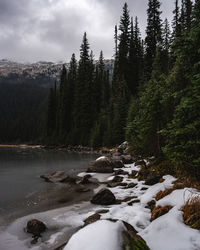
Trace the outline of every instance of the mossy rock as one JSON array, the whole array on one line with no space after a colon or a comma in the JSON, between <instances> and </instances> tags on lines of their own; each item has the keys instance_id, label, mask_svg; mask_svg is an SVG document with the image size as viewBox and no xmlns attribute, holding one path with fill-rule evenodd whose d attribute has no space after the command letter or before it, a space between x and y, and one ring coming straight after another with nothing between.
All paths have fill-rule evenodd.
<instances>
[{"instance_id":1,"label":"mossy rock","mask_svg":"<svg viewBox=\"0 0 200 250\"><path fill-rule=\"evenodd\" d=\"M198 220L190 226L193 227L191 228L196 229L200 230L200 219Z\"/></svg>"},{"instance_id":2,"label":"mossy rock","mask_svg":"<svg viewBox=\"0 0 200 250\"><path fill-rule=\"evenodd\" d=\"M189 225L191 228L200 230L200 213L199 212L192 214L186 221L185 219L185 224Z\"/></svg>"},{"instance_id":3,"label":"mossy rock","mask_svg":"<svg viewBox=\"0 0 200 250\"><path fill-rule=\"evenodd\" d=\"M143 238L138 235L136 230L129 224L124 222L124 224L127 230L122 232L123 242L123 250L150 250L150 249L147 245Z\"/></svg>"}]
</instances>

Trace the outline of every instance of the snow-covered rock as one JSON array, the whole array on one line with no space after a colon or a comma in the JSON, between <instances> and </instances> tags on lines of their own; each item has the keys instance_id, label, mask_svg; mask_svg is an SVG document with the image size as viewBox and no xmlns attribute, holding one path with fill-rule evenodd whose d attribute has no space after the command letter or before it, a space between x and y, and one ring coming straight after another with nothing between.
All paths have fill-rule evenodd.
<instances>
[{"instance_id":1,"label":"snow-covered rock","mask_svg":"<svg viewBox=\"0 0 200 250\"><path fill-rule=\"evenodd\" d=\"M72 236L68 243L65 247L64 250L121 250L122 238L121 233L124 229L122 222L116 222L116 223L109 221L105 220L101 220L87 226L80 230Z\"/></svg>"}]
</instances>

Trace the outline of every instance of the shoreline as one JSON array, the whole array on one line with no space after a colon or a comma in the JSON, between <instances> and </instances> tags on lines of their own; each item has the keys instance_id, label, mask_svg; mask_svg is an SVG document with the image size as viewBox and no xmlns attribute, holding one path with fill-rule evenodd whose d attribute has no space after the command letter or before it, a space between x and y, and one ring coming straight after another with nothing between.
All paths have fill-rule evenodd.
<instances>
[{"instance_id":1,"label":"shoreline","mask_svg":"<svg viewBox=\"0 0 200 250\"><path fill-rule=\"evenodd\" d=\"M93 148L85 146L77 145L78 146L64 145L54 145L54 146L39 144L12 144L7 143L9 144L0 144L0 148L12 148L31 149L38 149L51 150L68 152L75 153L92 154L97 155L106 154L110 154L110 152L116 147L109 148L111 149L99 148L98 150L94 150Z\"/></svg>"},{"instance_id":2,"label":"shoreline","mask_svg":"<svg viewBox=\"0 0 200 250\"><path fill-rule=\"evenodd\" d=\"M41 149L45 147L42 145L37 144L39 145L35 144L37 145L20 144L0 144L0 148L26 148L24 149L29 148L38 149L36 148L40 149L41 147Z\"/></svg>"},{"instance_id":3,"label":"shoreline","mask_svg":"<svg viewBox=\"0 0 200 250\"><path fill-rule=\"evenodd\" d=\"M186 249L182 247L182 242L186 242L189 246L187 249L193 249L197 244L200 239L199 233L190 227L186 227L182 218L182 213L181 209L190 196L190 192L185 191L195 190L182 185L181 188L176 187L177 179L170 175L157 175L145 167L148 172L148 176L144 171L144 167L135 163L130 163L114 170L117 172L100 174L93 171L92 178L98 179L98 184L83 184L90 188L90 192L77 194L75 189L76 183L70 187L66 185L61 192L59 184L56 193L49 193L43 196L52 201L51 197L57 198L50 204L42 199L38 206L39 212L35 212L17 219L12 223L1 231L0 236L0 248L6 250L12 249L21 250L33 249L38 250L62 250L71 244L80 240L80 246L86 242L90 243L95 232L91 231L86 238L82 238L81 233L91 227L85 222L92 223L98 223L98 219L105 225L105 221L109 221L115 223L122 221L129 225L137 236L141 237L148 249L160 250L161 249L167 250L177 244L177 249ZM47 226L47 230L43 233L37 244L31 246L31 235L28 235L26 231L23 231L28 221L34 219L42 221ZM115 200L109 204L98 202L93 204L89 201L93 198L93 193L96 194L107 185L108 190L114 195ZM168 245L165 246L167 232L179 233L179 237L173 237L173 235L169 235L170 240ZM157 209L164 208L170 206L169 210L165 212L152 217ZM173 189L171 193L167 193L159 199L156 199L158 193ZM159 228L159 241L155 241L155 237L158 233ZM78 176L83 177L89 173L85 172ZM44 212L41 212L41 207L43 203ZM55 196L57 192L61 197ZM75 234L77 237L70 237ZM149 177L153 178L150 182ZM59 200L61 204L58 206Z\"/></svg>"},{"instance_id":4,"label":"shoreline","mask_svg":"<svg viewBox=\"0 0 200 250\"><path fill-rule=\"evenodd\" d=\"M75 205L80 202L89 201L93 194L94 189L98 187L98 185L93 183L86 185L91 190L87 192L77 192L78 185L74 184L71 185L58 183L52 183L53 187L49 187L43 190L31 195L23 200L12 204L7 210L0 213L0 220L2 226L8 226L9 224L22 217L38 213L46 212L52 210Z\"/></svg>"}]
</instances>

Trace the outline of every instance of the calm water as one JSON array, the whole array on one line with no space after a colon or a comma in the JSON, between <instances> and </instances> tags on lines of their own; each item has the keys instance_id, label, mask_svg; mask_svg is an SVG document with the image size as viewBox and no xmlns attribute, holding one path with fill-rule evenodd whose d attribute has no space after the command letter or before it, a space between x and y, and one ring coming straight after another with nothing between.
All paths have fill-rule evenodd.
<instances>
[{"instance_id":1,"label":"calm water","mask_svg":"<svg viewBox=\"0 0 200 250\"><path fill-rule=\"evenodd\" d=\"M54 151L48 151L41 149L32 149L10 148L0 148L0 213L6 211L12 204L12 207L15 202L19 202L37 192L42 191L46 188L48 188L55 184L43 182L45 181L39 177L42 174L47 173L59 170L63 170L71 174L74 174L85 170L88 166L88 162L94 159L96 157L93 155L79 154L62 152Z\"/></svg>"}]
</instances>

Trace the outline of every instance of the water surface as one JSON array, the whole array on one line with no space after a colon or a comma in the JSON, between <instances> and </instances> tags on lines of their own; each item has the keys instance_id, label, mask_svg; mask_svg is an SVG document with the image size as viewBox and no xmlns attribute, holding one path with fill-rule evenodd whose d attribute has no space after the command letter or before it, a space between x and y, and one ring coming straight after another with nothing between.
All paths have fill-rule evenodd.
<instances>
[{"instance_id":1,"label":"water surface","mask_svg":"<svg viewBox=\"0 0 200 250\"><path fill-rule=\"evenodd\" d=\"M4 148L0 147L0 216L10 210L14 208L15 204L23 203L24 199L27 199L33 195L48 189L55 188L56 184L44 182L44 180L40 178L41 174L47 173L59 170L65 171L72 175L85 170L87 168L89 161L93 160L96 157L94 155L62 152L60 151L51 150L24 148Z\"/></svg>"}]
</instances>

